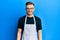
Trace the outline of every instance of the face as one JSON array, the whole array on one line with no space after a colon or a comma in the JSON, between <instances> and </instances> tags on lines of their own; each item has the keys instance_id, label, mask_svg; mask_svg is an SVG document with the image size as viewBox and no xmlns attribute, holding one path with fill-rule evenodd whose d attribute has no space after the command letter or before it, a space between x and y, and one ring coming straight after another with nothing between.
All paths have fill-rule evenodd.
<instances>
[{"instance_id":1,"label":"face","mask_svg":"<svg viewBox=\"0 0 60 40\"><path fill-rule=\"evenodd\" d=\"M32 5L28 5L27 4L26 9L28 15L32 15L34 11L34 5L30 4Z\"/></svg>"}]
</instances>

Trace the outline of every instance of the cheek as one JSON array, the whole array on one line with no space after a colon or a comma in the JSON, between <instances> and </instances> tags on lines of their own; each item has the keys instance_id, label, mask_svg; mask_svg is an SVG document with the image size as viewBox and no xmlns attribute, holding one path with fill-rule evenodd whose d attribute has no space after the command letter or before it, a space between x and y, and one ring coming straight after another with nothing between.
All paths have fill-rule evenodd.
<instances>
[{"instance_id":1,"label":"cheek","mask_svg":"<svg viewBox=\"0 0 60 40\"><path fill-rule=\"evenodd\" d=\"M32 10L33 12L35 11L33 10Z\"/></svg>"}]
</instances>

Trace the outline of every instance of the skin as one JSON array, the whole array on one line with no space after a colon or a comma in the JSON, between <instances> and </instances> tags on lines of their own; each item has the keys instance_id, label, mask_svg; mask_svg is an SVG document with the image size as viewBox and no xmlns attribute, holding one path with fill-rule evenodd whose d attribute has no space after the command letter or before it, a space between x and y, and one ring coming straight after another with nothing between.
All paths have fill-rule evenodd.
<instances>
[{"instance_id":1,"label":"skin","mask_svg":"<svg viewBox=\"0 0 60 40\"><path fill-rule=\"evenodd\" d=\"M26 10L28 17L32 16L35 8L34 7L32 4L31 5L27 5L26 8Z\"/></svg>"},{"instance_id":2,"label":"skin","mask_svg":"<svg viewBox=\"0 0 60 40\"><path fill-rule=\"evenodd\" d=\"M28 17L32 17L33 14L35 9L33 5L31 4L26 6L26 10ZM18 40L20 40L21 36L22 29L18 28L17 39ZM42 30L38 30L38 40L42 40Z\"/></svg>"}]
</instances>

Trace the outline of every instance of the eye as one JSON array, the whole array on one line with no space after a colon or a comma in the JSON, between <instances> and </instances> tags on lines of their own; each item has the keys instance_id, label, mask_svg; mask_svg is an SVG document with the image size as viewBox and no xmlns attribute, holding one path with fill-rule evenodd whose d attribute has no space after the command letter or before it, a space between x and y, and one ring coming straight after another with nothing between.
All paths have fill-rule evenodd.
<instances>
[{"instance_id":1,"label":"eye","mask_svg":"<svg viewBox=\"0 0 60 40\"><path fill-rule=\"evenodd\" d=\"M28 9L35 9L33 8L25 8Z\"/></svg>"}]
</instances>

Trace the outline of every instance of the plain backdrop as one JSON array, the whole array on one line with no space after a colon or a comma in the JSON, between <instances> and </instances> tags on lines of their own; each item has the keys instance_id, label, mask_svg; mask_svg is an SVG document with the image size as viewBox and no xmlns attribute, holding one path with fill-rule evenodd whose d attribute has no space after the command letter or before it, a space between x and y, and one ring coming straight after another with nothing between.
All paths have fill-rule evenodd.
<instances>
[{"instance_id":1,"label":"plain backdrop","mask_svg":"<svg viewBox=\"0 0 60 40\"><path fill-rule=\"evenodd\" d=\"M16 40L17 34L18 25L17 27L18 21L18 19L26 14L26 12L25 7L26 7L25 3L29 1L32 1L35 5L35 10L34 14L40 18L41 18L42 26L42 33L43 37L42 35L43 39L44 40L60 40L60 15L59 17L60 13L60 2L59 4L60 0L0 0L0 40Z\"/></svg>"}]
</instances>

